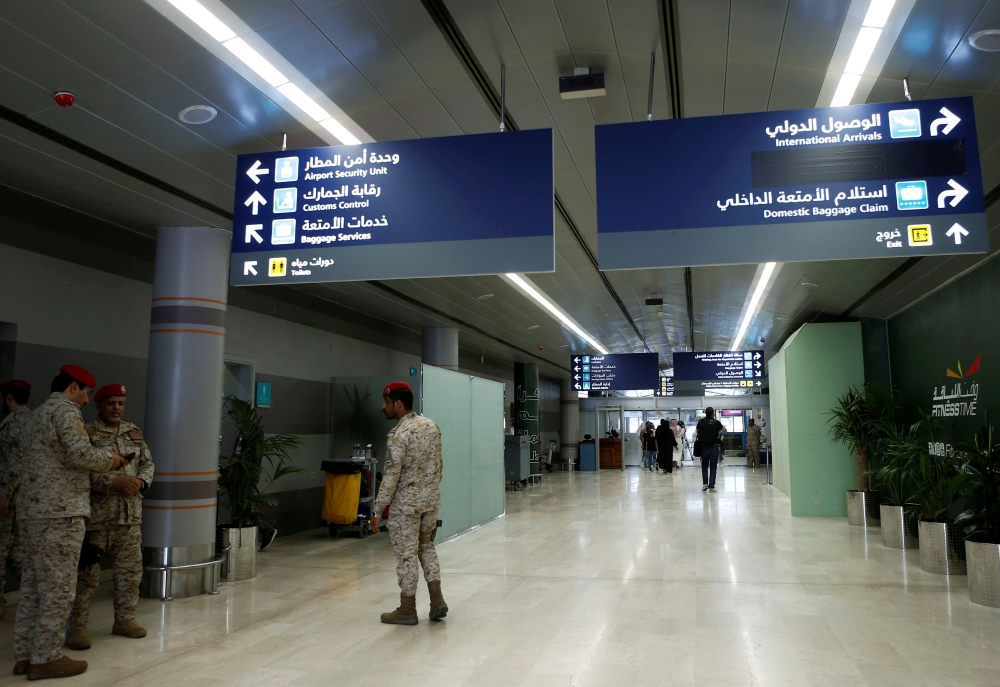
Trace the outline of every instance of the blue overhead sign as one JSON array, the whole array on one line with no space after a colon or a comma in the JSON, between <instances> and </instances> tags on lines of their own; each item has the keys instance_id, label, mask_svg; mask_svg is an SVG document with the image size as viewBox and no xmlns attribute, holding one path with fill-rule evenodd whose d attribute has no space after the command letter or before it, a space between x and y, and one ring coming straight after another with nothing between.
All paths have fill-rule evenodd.
<instances>
[{"instance_id":1,"label":"blue overhead sign","mask_svg":"<svg viewBox=\"0 0 1000 687\"><path fill-rule=\"evenodd\" d=\"M973 101L966 97L901 103L887 103L596 126L599 258L601 270L733 263L887 257L986 252L989 247Z\"/></svg>"},{"instance_id":2,"label":"blue overhead sign","mask_svg":"<svg viewBox=\"0 0 1000 687\"><path fill-rule=\"evenodd\" d=\"M238 156L231 266L231 285L245 285L554 271L553 150L551 129L374 143L244 155Z\"/></svg>"},{"instance_id":3,"label":"blue overhead sign","mask_svg":"<svg viewBox=\"0 0 1000 687\"><path fill-rule=\"evenodd\" d=\"M673 352L674 380L758 380L766 377L766 372L763 349L749 351L701 352Z\"/></svg>"},{"instance_id":4,"label":"blue overhead sign","mask_svg":"<svg viewBox=\"0 0 1000 687\"><path fill-rule=\"evenodd\" d=\"M584 391L595 390L643 390L659 388L659 357L657 353L577 355L571 357L571 371L574 389Z\"/></svg>"}]
</instances>

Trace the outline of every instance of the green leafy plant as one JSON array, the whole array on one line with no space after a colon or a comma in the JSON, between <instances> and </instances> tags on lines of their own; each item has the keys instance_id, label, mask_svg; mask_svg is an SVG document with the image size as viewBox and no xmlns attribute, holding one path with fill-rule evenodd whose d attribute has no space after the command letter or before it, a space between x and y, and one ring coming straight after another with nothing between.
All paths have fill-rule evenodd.
<instances>
[{"instance_id":1,"label":"green leafy plant","mask_svg":"<svg viewBox=\"0 0 1000 687\"><path fill-rule=\"evenodd\" d=\"M299 436L285 434L265 436L262 419L250 403L230 395L224 401L225 419L232 423L236 431L236 437L233 448L220 467L220 484L223 502L229 510L232 526L239 527L259 524L262 506L276 506L279 501L265 492L278 480L290 474L305 473L304 469L291 464L292 456L304 443Z\"/></svg>"},{"instance_id":2,"label":"green leafy plant","mask_svg":"<svg viewBox=\"0 0 1000 687\"><path fill-rule=\"evenodd\" d=\"M345 385L343 389L348 405L348 412L336 422L335 429L339 432L348 434L352 441L356 441L365 444L373 443L378 433L378 423L371 410L373 406L371 401L372 391L361 392L355 383L350 393Z\"/></svg>"},{"instance_id":3,"label":"green leafy plant","mask_svg":"<svg viewBox=\"0 0 1000 687\"><path fill-rule=\"evenodd\" d=\"M878 469L867 471L867 476L877 485L883 504L906 507L911 502L916 489L915 478L921 446L917 426L903 427L888 423L882 430L883 434L877 441L877 448L881 459Z\"/></svg>"},{"instance_id":4,"label":"green leafy plant","mask_svg":"<svg viewBox=\"0 0 1000 687\"><path fill-rule=\"evenodd\" d=\"M955 524L963 529L966 539L978 542L1000 544L1000 441L987 416L985 425L978 430L973 445L959 447L963 455L962 470L964 478L960 491L966 509L955 519Z\"/></svg>"},{"instance_id":5,"label":"green leafy plant","mask_svg":"<svg viewBox=\"0 0 1000 687\"><path fill-rule=\"evenodd\" d=\"M920 410L921 420L912 426L920 443L914 475L915 489L912 500L919 505L918 518L930 522L949 522L948 513L957 500L967 477L961 471L961 459L953 452L949 455L932 455L928 449L930 444L940 443L945 435L945 429L941 423Z\"/></svg>"},{"instance_id":6,"label":"green leafy plant","mask_svg":"<svg viewBox=\"0 0 1000 687\"><path fill-rule=\"evenodd\" d=\"M891 427L898 408L898 401L892 392L878 381L864 385L860 390L853 386L838 399L837 405L831 409L831 435L834 441L845 444L857 458L858 484L858 491L869 491L868 478L870 473L871 455L881 438L887 434L887 428Z\"/></svg>"}]
</instances>

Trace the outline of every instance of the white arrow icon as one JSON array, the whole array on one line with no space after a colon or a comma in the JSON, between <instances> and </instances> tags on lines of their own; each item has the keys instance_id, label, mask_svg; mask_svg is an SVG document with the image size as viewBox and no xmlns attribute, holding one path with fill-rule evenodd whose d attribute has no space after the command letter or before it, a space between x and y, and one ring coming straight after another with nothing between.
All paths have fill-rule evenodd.
<instances>
[{"instance_id":1,"label":"white arrow icon","mask_svg":"<svg viewBox=\"0 0 1000 687\"><path fill-rule=\"evenodd\" d=\"M580 379L580 375L574 375L574 379L578 380Z\"/></svg>"},{"instance_id":2,"label":"white arrow icon","mask_svg":"<svg viewBox=\"0 0 1000 687\"><path fill-rule=\"evenodd\" d=\"M259 184L259 177L270 173L270 169L260 169L261 162L258 159L246 172L247 176L253 180L255 184Z\"/></svg>"},{"instance_id":3,"label":"white arrow icon","mask_svg":"<svg viewBox=\"0 0 1000 687\"><path fill-rule=\"evenodd\" d=\"M252 211L253 216L258 214L258 208L260 204L266 205L267 201L256 189L251 196L244 202L245 206L249 206L253 205Z\"/></svg>"},{"instance_id":4,"label":"white arrow icon","mask_svg":"<svg viewBox=\"0 0 1000 687\"><path fill-rule=\"evenodd\" d=\"M962 237L967 235L970 233L966 229L956 222L946 233L946 236L953 237L956 245L960 245L962 242Z\"/></svg>"},{"instance_id":5,"label":"white arrow icon","mask_svg":"<svg viewBox=\"0 0 1000 687\"><path fill-rule=\"evenodd\" d=\"M582 389L581 388L581 386L578 382L577 384L574 384L574 388L578 390Z\"/></svg>"},{"instance_id":6,"label":"white arrow icon","mask_svg":"<svg viewBox=\"0 0 1000 687\"><path fill-rule=\"evenodd\" d=\"M757 377L759 377L763 374L759 371L755 371L754 374Z\"/></svg>"},{"instance_id":7,"label":"white arrow icon","mask_svg":"<svg viewBox=\"0 0 1000 687\"><path fill-rule=\"evenodd\" d=\"M754 358L755 360L759 360L761 358L761 354L759 352L755 354Z\"/></svg>"},{"instance_id":8,"label":"white arrow icon","mask_svg":"<svg viewBox=\"0 0 1000 687\"><path fill-rule=\"evenodd\" d=\"M580 362L580 358L578 357L574 357L573 360L574 363L578 363Z\"/></svg>"},{"instance_id":9,"label":"white arrow icon","mask_svg":"<svg viewBox=\"0 0 1000 687\"><path fill-rule=\"evenodd\" d=\"M258 275L255 267L257 265L257 261L244 261L244 276L248 276L249 274Z\"/></svg>"},{"instance_id":10,"label":"white arrow icon","mask_svg":"<svg viewBox=\"0 0 1000 687\"><path fill-rule=\"evenodd\" d=\"M251 237L256 240L257 243L262 243L264 239L257 233L263 228L263 224L255 224L251 225L246 225L245 243L250 243Z\"/></svg>"},{"instance_id":11,"label":"white arrow icon","mask_svg":"<svg viewBox=\"0 0 1000 687\"><path fill-rule=\"evenodd\" d=\"M930 126L930 132L932 137L938 135L938 127L944 125L941 134L948 135L961 120L960 118L943 106L940 110L943 117L933 120Z\"/></svg>"},{"instance_id":12,"label":"white arrow icon","mask_svg":"<svg viewBox=\"0 0 1000 687\"><path fill-rule=\"evenodd\" d=\"M761 363L759 361L755 363L755 365L758 369L759 368L761 367Z\"/></svg>"},{"instance_id":13,"label":"white arrow icon","mask_svg":"<svg viewBox=\"0 0 1000 687\"><path fill-rule=\"evenodd\" d=\"M937 204L939 208L944 208L946 199L951 196L950 206L955 207L969 192L954 180L950 179L948 183L952 190L947 190L942 192L938 195Z\"/></svg>"}]
</instances>

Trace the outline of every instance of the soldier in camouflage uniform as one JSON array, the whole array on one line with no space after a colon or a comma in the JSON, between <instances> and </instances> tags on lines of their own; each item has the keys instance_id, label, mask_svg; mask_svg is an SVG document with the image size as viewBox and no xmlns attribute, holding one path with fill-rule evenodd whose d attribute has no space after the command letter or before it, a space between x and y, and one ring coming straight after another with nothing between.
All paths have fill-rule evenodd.
<instances>
[{"instance_id":1,"label":"soldier in camouflage uniform","mask_svg":"<svg viewBox=\"0 0 1000 687\"><path fill-rule=\"evenodd\" d=\"M120 420L124 411L127 391L125 385L113 384L100 388L95 395L99 418L85 426L92 445L101 449L118 452L133 458L120 470L91 474L91 514L87 526L84 548L77 579L76 600L69 620L67 647L78 650L88 649L92 646L87 630L91 598L100 581L99 551L110 557L113 563L114 589L113 601L115 618L111 634L134 638L146 637L147 631L136 622L135 615L143 569L141 542L142 495L147 491L152 481L154 470L151 454L138 427L132 423Z\"/></svg>"},{"instance_id":2,"label":"soldier in camouflage uniform","mask_svg":"<svg viewBox=\"0 0 1000 687\"><path fill-rule=\"evenodd\" d=\"M29 441L22 445L22 471L17 516L24 557L20 594L15 627L15 674L27 674L30 679L69 677L85 671L88 663L71 659L62 653L66 625L75 595L77 568L85 531L85 520L90 514L90 473L120 468L125 462L122 455L93 447L87 436L80 409L88 400L96 381L90 373L78 366L63 366L52 384L53 393L33 414Z\"/></svg>"},{"instance_id":3,"label":"soldier in camouflage uniform","mask_svg":"<svg viewBox=\"0 0 1000 687\"><path fill-rule=\"evenodd\" d=\"M22 559L16 521L16 498L20 481L20 458L22 441L26 440L30 431L31 412L27 405L30 395L30 384L22 380L12 380L0 385L0 396L6 416L0 424L0 620L5 617L5 601L2 597L5 587L8 561L16 571L20 572Z\"/></svg>"},{"instance_id":4,"label":"soldier in camouflage uniform","mask_svg":"<svg viewBox=\"0 0 1000 687\"><path fill-rule=\"evenodd\" d=\"M443 619L449 610L441 593L440 567L433 541L440 504L440 483L442 476L442 449L440 428L431 420L412 411L413 391L405 382L395 382L384 388L382 409L386 419L396 419L398 424L388 435L386 460L383 479L371 517L372 530L377 533L380 517L387 505L391 509L388 530L397 561L397 575L401 593L400 606L394 612L382 614L381 621L390 624L414 625L418 623L415 602L418 580L418 558L430 593L430 620Z\"/></svg>"}]
</instances>

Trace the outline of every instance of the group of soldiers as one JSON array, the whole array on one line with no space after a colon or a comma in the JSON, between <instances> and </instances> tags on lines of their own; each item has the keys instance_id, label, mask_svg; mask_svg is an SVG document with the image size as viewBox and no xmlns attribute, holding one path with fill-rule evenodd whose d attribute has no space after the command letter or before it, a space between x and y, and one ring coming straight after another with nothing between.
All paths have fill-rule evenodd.
<instances>
[{"instance_id":1,"label":"group of soldiers","mask_svg":"<svg viewBox=\"0 0 1000 687\"><path fill-rule=\"evenodd\" d=\"M91 648L87 627L91 598L99 583L102 557L111 559L114 583L114 620L112 634L134 639L147 636L135 617L142 571L141 526L142 496L151 486L154 469L151 454L137 425L122 420L128 390L121 383L103 386L93 395L99 417L85 425L81 413L98 381L81 366L65 365L52 382L50 396L34 412L28 408L31 385L22 379L0 383L0 396L6 416L0 424L0 593L4 588L8 563L22 575L15 627L15 675L27 675L29 680L75 676L87 670L87 662L72 659L62 653L63 644L76 651Z\"/></svg>"}]
</instances>

